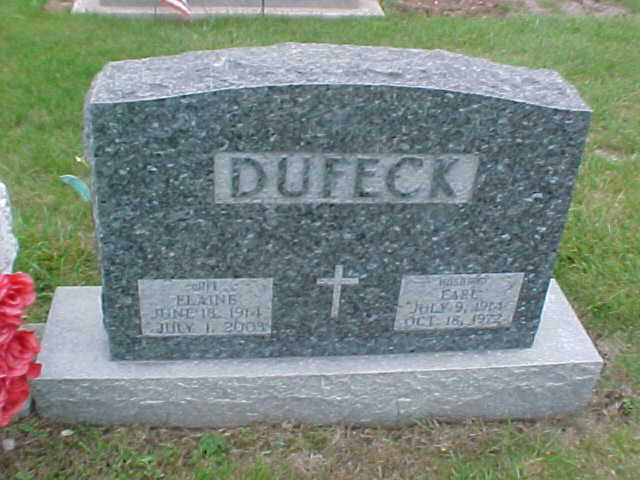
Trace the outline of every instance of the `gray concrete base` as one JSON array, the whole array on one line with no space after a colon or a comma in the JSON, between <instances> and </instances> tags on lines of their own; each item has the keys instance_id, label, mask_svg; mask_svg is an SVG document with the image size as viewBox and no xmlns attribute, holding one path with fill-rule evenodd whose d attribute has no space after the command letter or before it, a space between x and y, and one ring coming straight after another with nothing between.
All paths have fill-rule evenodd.
<instances>
[{"instance_id":1,"label":"gray concrete base","mask_svg":"<svg viewBox=\"0 0 640 480\"><path fill-rule=\"evenodd\" d=\"M33 381L32 388L37 410L43 416L57 420L103 424L138 423L195 426L220 426L241 425L256 421L278 422L285 421L331 424L340 423L399 424L430 416L449 419L468 417L501 418L531 418L562 415L578 411L586 405L603 364L602 360L557 284L552 281L548 292L540 328L533 346L528 349L346 357L235 359L196 361L113 362L109 360L107 337L101 326L100 287L61 287L56 291L39 359L44 365L41 377Z\"/></svg>"},{"instance_id":2,"label":"gray concrete base","mask_svg":"<svg viewBox=\"0 0 640 480\"><path fill-rule=\"evenodd\" d=\"M33 330L35 334L39 341L42 341L43 336L46 325L45 323L27 323L22 326L21 329L28 330ZM30 395L16 415L17 418L25 417L29 415L33 412L33 399L31 395Z\"/></svg>"},{"instance_id":3,"label":"gray concrete base","mask_svg":"<svg viewBox=\"0 0 640 480\"><path fill-rule=\"evenodd\" d=\"M244 0L236 2L232 0L199 0L191 3L191 11L194 18L218 15L252 15L321 16L333 17L348 16L383 16L384 13L377 0L265 0L264 9L261 0ZM130 16L180 16L175 10L162 5L157 0L129 0L108 1L94 0L76 0L72 9L72 13L93 13Z\"/></svg>"}]
</instances>

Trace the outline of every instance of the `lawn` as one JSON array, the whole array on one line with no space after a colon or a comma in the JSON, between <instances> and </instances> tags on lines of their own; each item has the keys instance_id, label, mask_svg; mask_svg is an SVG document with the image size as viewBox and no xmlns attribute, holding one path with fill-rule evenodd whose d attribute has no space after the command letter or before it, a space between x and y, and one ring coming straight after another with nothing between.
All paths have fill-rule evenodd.
<instances>
[{"instance_id":1,"label":"lawn","mask_svg":"<svg viewBox=\"0 0 640 480\"><path fill-rule=\"evenodd\" d=\"M55 286L99 284L90 211L58 177L70 173L84 177L88 172L74 158L82 155L82 105L92 78L107 61L178 53L188 50L271 44L284 41L346 43L449 50L505 63L557 70L576 87L594 111L591 130L556 267L555 275L608 363L588 411L568 418L531 422L486 422L475 419L449 425L428 419L400 429L343 426L263 425L218 430L62 425L29 416L0 431L0 439L15 439L16 449L0 453L0 478L19 479L131 478L135 479L286 478L366 479L377 478L443 478L464 479L569 478L574 479L637 478L640 470L640 326L640 181L637 173L640 160L640 15L613 18L514 16L475 18L437 17L389 11L387 17L370 19L222 18L195 22L107 18L43 12L43 0L2 0L0 10L0 177L9 186L21 252L15 269L30 273L36 281L40 299L30 311L32 321L44 321Z\"/></svg>"}]
</instances>

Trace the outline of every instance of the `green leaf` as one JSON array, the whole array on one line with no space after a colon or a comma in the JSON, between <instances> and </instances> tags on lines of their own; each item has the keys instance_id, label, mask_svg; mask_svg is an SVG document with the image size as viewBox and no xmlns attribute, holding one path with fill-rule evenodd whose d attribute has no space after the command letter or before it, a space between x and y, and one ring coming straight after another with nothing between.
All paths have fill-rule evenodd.
<instances>
[{"instance_id":1,"label":"green leaf","mask_svg":"<svg viewBox=\"0 0 640 480\"><path fill-rule=\"evenodd\" d=\"M88 186L84 181L77 177L73 175L64 175L60 177L62 181L70 185L78 194L83 201L90 202L90 190Z\"/></svg>"}]
</instances>

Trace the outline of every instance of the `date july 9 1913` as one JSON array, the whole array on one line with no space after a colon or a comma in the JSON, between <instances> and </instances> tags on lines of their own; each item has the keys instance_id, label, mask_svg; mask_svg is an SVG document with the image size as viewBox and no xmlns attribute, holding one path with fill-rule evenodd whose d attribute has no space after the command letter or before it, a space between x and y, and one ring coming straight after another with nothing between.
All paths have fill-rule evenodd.
<instances>
[{"instance_id":1,"label":"date july 9 1913","mask_svg":"<svg viewBox=\"0 0 640 480\"><path fill-rule=\"evenodd\" d=\"M457 275L407 276L403 279L394 329L401 331L461 329L466 328L495 328L507 326L512 322L524 274L514 273L505 274Z\"/></svg>"}]
</instances>

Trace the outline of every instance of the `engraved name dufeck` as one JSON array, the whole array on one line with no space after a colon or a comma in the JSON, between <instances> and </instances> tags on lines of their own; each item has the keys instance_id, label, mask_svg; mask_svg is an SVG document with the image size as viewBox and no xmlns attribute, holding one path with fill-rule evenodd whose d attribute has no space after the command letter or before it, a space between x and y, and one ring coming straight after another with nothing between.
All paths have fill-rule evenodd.
<instances>
[{"instance_id":1,"label":"engraved name dufeck","mask_svg":"<svg viewBox=\"0 0 640 480\"><path fill-rule=\"evenodd\" d=\"M471 199L479 161L476 154L387 154L293 153L226 153L215 154L215 203L468 203Z\"/></svg>"},{"instance_id":2,"label":"engraved name dufeck","mask_svg":"<svg viewBox=\"0 0 640 480\"><path fill-rule=\"evenodd\" d=\"M271 331L273 278L244 278L226 279L181 279L159 280L143 279L138 281L141 319L142 336L227 335L269 335Z\"/></svg>"},{"instance_id":3,"label":"engraved name dufeck","mask_svg":"<svg viewBox=\"0 0 640 480\"><path fill-rule=\"evenodd\" d=\"M401 331L496 328L509 326L512 322L524 276L524 273L493 273L489 274L459 274L445 275L403 276L401 284L394 330Z\"/></svg>"}]
</instances>

